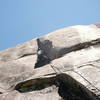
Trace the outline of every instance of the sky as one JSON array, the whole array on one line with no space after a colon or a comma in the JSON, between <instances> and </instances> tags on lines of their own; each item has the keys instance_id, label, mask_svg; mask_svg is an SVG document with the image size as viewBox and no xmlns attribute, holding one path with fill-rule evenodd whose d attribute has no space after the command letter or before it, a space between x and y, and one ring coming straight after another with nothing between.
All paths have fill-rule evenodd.
<instances>
[{"instance_id":1,"label":"sky","mask_svg":"<svg viewBox=\"0 0 100 100\"><path fill-rule=\"evenodd\" d=\"M36 37L39 37L48 33L56 30L62 28L74 25L83 25L94 24L98 22L100 22L100 0L0 0L0 50L2 50L16 46L16 45L27 41L32 39Z\"/></svg>"}]
</instances>

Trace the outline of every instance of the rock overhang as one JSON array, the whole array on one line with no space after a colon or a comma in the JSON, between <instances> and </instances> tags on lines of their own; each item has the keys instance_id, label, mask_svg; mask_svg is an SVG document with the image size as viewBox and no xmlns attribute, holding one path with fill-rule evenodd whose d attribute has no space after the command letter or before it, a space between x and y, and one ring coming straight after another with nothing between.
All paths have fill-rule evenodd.
<instances>
[{"instance_id":1,"label":"rock overhang","mask_svg":"<svg viewBox=\"0 0 100 100\"><path fill-rule=\"evenodd\" d=\"M1 93L6 93L9 91L13 91L14 87L21 83L25 81L32 80L40 77L41 79L45 76L51 77L52 75L56 76L57 74L66 73L67 77L69 75L80 83L86 88L90 91L91 96L95 97L93 98L99 97L99 88L100 90L99 81L100 72L99 66L99 62L100 54L99 50L100 38L100 31L99 24L95 24L97 25L92 25L86 26L82 25L74 26L59 30L47 35L30 41L17 46L14 48L9 49L5 51L0 52L0 64L1 62L0 69L0 74L1 78L0 81ZM89 73L93 74L89 76L88 72ZM14 98L16 97L12 97L12 100ZM8 99L4 98L7 100L10 100ZM41 66L37 66L40 65L41 63Z\"/></svg>"}]
</instances>

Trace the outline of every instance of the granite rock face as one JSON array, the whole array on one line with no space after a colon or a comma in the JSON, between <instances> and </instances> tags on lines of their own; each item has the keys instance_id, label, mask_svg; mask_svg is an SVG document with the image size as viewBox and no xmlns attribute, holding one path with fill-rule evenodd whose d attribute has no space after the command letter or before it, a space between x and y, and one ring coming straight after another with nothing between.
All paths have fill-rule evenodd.
<instances>
[{"instance_id":1,"label":"granite rock face","mask_svg":"<svg viewBox=\"0 0 100 100\"><path fill-rule=\"evenodd\" d=\"M5 50L0 52L0 100L100 100L100 25L98 22L97 24L84 26L85 25L80 25L68 27L48 34L42 37L33 39L33 40L27 42L16 46L16 47Z\"/></svg>"}]
</instances>

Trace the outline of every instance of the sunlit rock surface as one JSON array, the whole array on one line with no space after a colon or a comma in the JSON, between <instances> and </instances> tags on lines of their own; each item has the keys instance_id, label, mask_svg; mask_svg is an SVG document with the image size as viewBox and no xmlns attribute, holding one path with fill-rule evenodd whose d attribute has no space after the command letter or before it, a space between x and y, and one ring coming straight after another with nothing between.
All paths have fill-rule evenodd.
<instances>
[{"instance_id":1,"label":"sunlit rock surface","mask_svg":"<svg viewBox=\"0 0 100 100\"><path fill-rule=\"evenodd\" d=\"M39 38L36 38L32 40L22 44L16 46L16 47L5 50L0 52L0 100L100 100L100 25L98 22L97 24L84 26L85 25L81 25L73 26L58 30L54 32L48 34Z\"/></svg>"}]
</instances>

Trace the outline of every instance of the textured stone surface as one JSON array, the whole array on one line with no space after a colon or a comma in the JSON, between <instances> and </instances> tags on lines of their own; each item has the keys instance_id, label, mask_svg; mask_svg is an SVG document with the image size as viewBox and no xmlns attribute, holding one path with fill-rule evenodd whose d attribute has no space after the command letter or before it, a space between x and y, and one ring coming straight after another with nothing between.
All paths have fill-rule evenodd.
<instances>
[{"instance_id":1,"label":"textured stone surface","mask_svg":"<svg viewBox=\"0 0 100 100\"><path fill-rule=\"evenodd\" d=\"M80 25L68 27L48 34L42 37L34 39L25 43L16 46L16 47L5 50L0 52L0 100L54 100L99 100L100 98L100 44L100 25L98 22L97 24L84 26L85 25Z\"/></svg>"}]
</instances>

